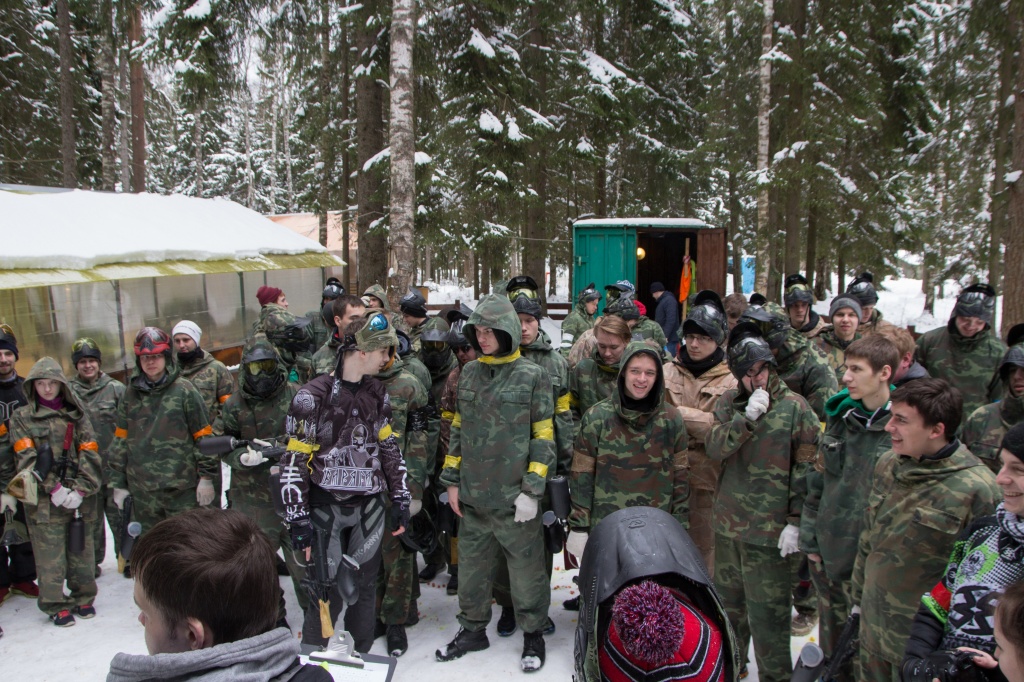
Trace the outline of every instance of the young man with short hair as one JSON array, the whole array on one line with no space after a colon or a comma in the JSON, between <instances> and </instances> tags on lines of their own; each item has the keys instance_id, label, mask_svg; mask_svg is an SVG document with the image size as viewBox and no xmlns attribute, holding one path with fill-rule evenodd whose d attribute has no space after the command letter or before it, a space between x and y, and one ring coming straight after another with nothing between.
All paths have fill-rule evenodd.
<instances>
[{"instance_id":1,"label":"young man with short hair","mask_svg":"<svg viewBox=\"0 0 1024 682\"><path fill-rule=\"evenodd\" d=\"M785 309L792 327L808 338L816 337L825 327L826 323L812 308L815 299L807 280L803 275L796 273L787 276L785 282L784 299Z\"/></svg>"},{"instance_id":2,"label":"young man with short hair","mask_svg":"<svg viewBox=\"0 0 1024 682\"><path fill-rule=\"evenodd\" d=\"M961 392L943 379L920 379L891 393L891 417L885 428L892 437L892 450L881 456L874 470L850 586L851 612L860 619L859 635L860 645L858 680L865 682L891 682L899 678L899 669L923 585L932 585L940 579L958 533L975 518L993 513L1001 494L991 471L954 436L963 416Z\"/></svg>"},{"instance_id":3,"label":"young man with short hair","mask_svg":"<svg viewBox=\"0 0 1024 682\"><path fill-rule=\"evenodd\" d=\"M342 341L338 331L343 329L349 324L361 318L365 315L367 308L361 299L355 296L346 294L335 298L330 302L332 325L330 336L318 349L312 357L312 378L334 371L337 364L338 351Z\"/></svg>"},{"instance_id":4,"label":"young man with short hair","mask_svg":"<svg viewBox=\"0 0 1024 682\"><path fill-rule=\"evenodd\" d=\"M827 656L840 654L836 650L840 634L851 609L848 596L851 576L871 484L871 477L879 457L892 448L891 438L885 427L891 416L889 411L890 379L899 357L896 347L879 333L852 342L845 351L844 389L826 402L827 423L819 445L814 467L807 475L807 493L801 517L800 549L811 559L811 576L819 596L819 623L821 644ZM852 668L845 665L838 675L844 682L852 680Z\"/></svg>"},{"instance_id":5,"label":"young man with short hair","mask_svg":"<svg viewBox=\"0 0 1024 682\"><path fill-rule=\"evenodd\" d=\"M907 329L890 324L879 327L876 332L895 344L900 354L900 365L895 369L891 383L897 388L916 379L926 378L930 376L927 370L915 360L916 343L913 336Z\"/></svg>"},{"instance_id":6,"label":"young man with short hair","mask_svg":"<svg viewBox=\"0 0 1024 682\"><path fill-rule=\"evenodd\" d=\"M236 510L196 509L160 522L136 543L132 556L135 577L134 596L149 655L116 654L111 662L107 682L131 682L160 679L197 680L310 681L331 680L330 674L320 666L304 665L298 660L299 642L286 627L277 627L279 587L273 547L254 521Z\"/></svg>"},{"instance_id":7,"label":"young man with short hair","mask_svg":"<svg viewBox=\"0 0 1024 682\"><path fill-rule=\"evenodd\" d=\"M183 378L188 379L204 398L211 424L215 422L223 405L235 390L234 379L225 365L200 346L202 331L198 325L189 320L182 320L172 329L172 340L174 344L176 358L180 368L180 374Z\"/></svg>"},{"instance_id":8,"label":"young man with short hair","mask_svg":"<svg viewBox=\"0 0 1024 682\"><path fill-rule=\"evenodd\" d=\"M992 470L994 474L998 474L1001 467L999 458L1000 446L1007 431L1016 424L1024 422L1024 324L1017 324L1010 332L1008 339L1010 346L1003 358L998 370L998 377L1005 386L1004 393L1000 401L979 408L967 418L964 424L962 433L963 443Z\"/></svg>"},{"instance_id":9,"label":"young man with short hair","mask_svg":"<svg viewBox=\"0 0 1024 682\"><path fill-rule=\"evenodd\" d=\"M601 296L597 290L594 283L590 283L578 294L576 304L563 321L561 328L561 340L560 349L563 355L567 357L570 350L575 342L585 332L593 328L595 322L594 318Z\"/></svg>"},{"instance_id":10,"label":"young man with short hair","mask_svg":"<svg viewBox=\"0 0 1024 682\"><path fill-rule=\"evenodd\" d=\"M857 299L852 296L846 294L835 297L831 304L830 309L831 325L823 327L816 336L812 339L812 343L824 354L829 365L836 373L837 380L841 384L846 370L844 350L852 343L862 336L858 333L861 317L861 307Z\"/></svg>"},{"instance_id":11,"label":"young man with short hair","mask_svg":"<svg viewBox=\"0 0 1024 682\"><path fill-rule=\"evenodd\" d=\"M620 367L619 363L627 345L632 339L630 328L624 320L616 316L607 316L600 319L592 330L596 344L591 354L579 362L570 372L570 404L574 425L577 429L583 414L596 403L610 396L613 392Z\"/></svg>"}]
</instances>

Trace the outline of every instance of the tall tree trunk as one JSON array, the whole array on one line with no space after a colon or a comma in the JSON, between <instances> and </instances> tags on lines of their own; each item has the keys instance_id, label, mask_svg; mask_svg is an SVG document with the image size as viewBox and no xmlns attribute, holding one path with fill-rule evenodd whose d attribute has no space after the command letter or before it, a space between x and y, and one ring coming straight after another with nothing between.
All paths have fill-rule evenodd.
<instances>
[{"instance_id":1,"label":"tall tree trunk","mask_svg":"<svg viewBox=\"0 0 1024 682\"><path fill-rule=\"evenodd\" d=\"M391 177L390 214L392 245L395 257L395 266L392 282L393 303L397 304L397 298L404 294L414 282L414 266L415 166L413 47L415 31L415 0L393 0L392 8L390 58L390 121Z\"/></svg>"},{"instance_id":2,"label":"tall tree trunk","mask_svg":"<svg viewBox=\"0 0 1024 682\"><path fill-rule=\"evenodd\" d=\"M60 59L59 78L61 129L61 150L63 186L67 188L74 188L78 186L76 144L76 132L74 112L74 99L75 89L73 72L74 54L71 31L70 13L68 0L56 0L56 15Z\"/></svg>"},{"instance_id":3,"label":"tall tree trunk","mask_svg":"<svg viewBox=\"0 0 1024 682\"><path fill-rule=\"evenodd\" d=\"M801 183L799 178L794 178L786 191L785 217L784 217L786 228L784 244L784 270L781 274L786 276L800 272L801 268L801 216L800 212L801 192Z\"/></svg>"},{"instance_id":4,"label":"tall tree trunk","mask_svg":"<svg viewBox=\"0 0 1024 682\"><path fill-rule=\"evenodd\" d=\"M119 86L118 97L122 105L119 120L120 181L121 180L121 192L128 192L131 188L131 173L132 169L129 139L129 125L131 104L127 94L129 90L128 63L128 50L123 48L119 52Z\"/></svg>"},{"instance_id":5,"label":"tall tree trunk","mask_svg":"<svg viewBox=\"0 0 1024 682\"><path fill-rule=\"evenodd\" d=\"M548 233L546 222L547 182L546 154L544 141L535 139L529 143L529 158L534 160L529 164L530 174L530 185L538 194L528 200L522 255L523 264L522 273L533 277L539 283L542 308L546 314L546 295L544 278ZM527 74L535 85L535 101L531 105L541 112L546 103L547 75L545 64L548 39L542 20L540 3L532 3L529 10L531 30L528 37L529 47L526 56Z\"/></svg>"},{"instance_id":6,"label":"tall tree trunk","mask_svg":"<svg viewBox=\"0 0 1024 682\"><path fill-rule=\"evenodd\" d=\"M768 182L771 99L771 81L772 63L765 57L771 52L773 41L774 0L763 0L762 46L760 64L759 91L757 126L758 133L757 156L757 166L759 186L757 192L757 209L758 221L756 237L756 264L755 291L768 295L768 276L772 269L771 255L772 251L770 221L770 200Z\"/></svg>"},{"instance_id":7,"label":"tall tree trunk","mask_svg":"<svg viewBox=\"0 0 1024 682\"><path fill-rule=\"evenodd\" d=\"M1002 265L1002 254L1001 247L1006 230L1008 203L1005 180L1006 164L1009 159L1010 144L1014 126L1014 109L1007 105L1008 100L1013 93L1014 79L1015 46L1011 43L1004 47L1000 60L996 126L994 133L994 172L991 191L990 245L988 261L988 280L991 285L998 288ZM1011 11L1007 14L1010 25L1009 35L1016 36L1017 32L1015 12Z\"/></svg>"},{"instance_id":8,"label":"tall tree trunk","mask_svg":"<svg viewBox=\"0 0 1024 682\"><path fill-rule=\"evenodd\" d=\"M321 22L320 44L321 62L318 86L319 105L322 109L322 126L320 131L318 149L320 161L318 204L318 241L322 246L327 247L328 234L327 230L331 180L334 174L335 156L333 141L333 95L332 91L333 73L333 59L330 46L331 23L330 0L320 0Z\"/></svg>"},{"instance_id":9,"label":"tall tree trunk","mask_svg":"<svg viewBox=\"0 0 1024 682\"><path fill-rule=\"evenodd\" d=\"M370 231L371 226L384 218L384 205L381 195L383 180L378 166L366 168L366 163L384 148L384 123L382 118L384 93L372 69L378 29L376 23L367 20L379 11L381 0L367 0L355 19L357 28L355 42L359 63L359 74L356 81L357 153L358 174L356 188L358 210L357 225L359 249L358 278L359 289L376 283L385 285L388 265L388 246L385 231L381 229Z\"/></svg>"},{"instance_id":10,"label":"tall tree trunk","mask_svg":"<svg viewBox=\"0 0 1024 682\"><path fill-rule=\"evenodd\" d=\"M137 4L129 8L129 19L128 28L131 102L132 162L132 191L137 193L146 191L146 144L145 121L145 82L142 58L139 53L142 43L142 8Z\"/></svg>"},{"instance_id":11,"label":"tall tree trunk","mask_svg":"<svg viewBox=\"0 0 1024 682\"><path fill-rule=\"evenodd\" d=\"M787 52L793 61L787 65L788 77L787 81L788 109L785 115L785 145L790 146L807 139L804 131L805 91L803 79L804 63L804 47L806 26L807 0L788 0L788 20L794 37ZM799 152L789 162L789 179L787 184L785 226L786 231L784 261L785 275L801 272L801 205L802 183L801 169L804 162L804 152ZM806 269L812 268L809 261Z\"/></svg>"},{"instance_id":12,"label":"tall tree trunk","mask_svg":"<svg viewBox=\"0 0 1024 682\"><path fill-rule=\"evenodd\" d=\"M347 288L351 286L350 247L350 229L352 214L349 208L351 204L351 161L350 139L351 126L346 125L344 138L341 146L342 166L341 192L342 196L341 208L342 240L342 258L345 263L343 267L343 280ZM349 29L349 24L347 17L342 20L340 39L341 65L342 81L340 103L340 118L344 121L350 121L350 50L348 33ZM345 5L350 4L346 0Z\"/></svg>"},{"instance_id":13,"label":"tall tree trunk","mask_svg":"<svg viewBox=\"0 0 1024 682\"><path fill-rule=\"evenodd\" d=\"M1003 289L1002 329L1000 335L1004 338L1011 325L1024 320L1024 268L1020 267L1024 260L1024 177L1013 183L1010 188L1010 218L1005 240L1006 246L1006 262L1019 265L1005 269ZM1024 172L1024 39L1022 39L1018 53L1014 108L1013 153L1012 170L1018 172ZM1015 1L1010 3L1010 11L1015 26L1021 24L1021 2Z\"/></svg>"},{"instance_id":14,"label":"tall tree trunk","mask_svg":"<svg viewBox=\"0 0 1024 682\"><path fill-rule=\"evenodd\" d=\"M113 5L112 0L102 0L100 4L100 44L101 100L101 158L102 180L101 189L114 192L116 184L116 171L117 161L115 149L116 111L116 97L115 76L116 66L114 54Z\"/></svg>"},{"instance_id":15,"label":"tall tree trunk","mask_svg":"<svg viewBox=\"0 0 1024 682\"><path fill-rule=\"evenodd\" d=\"M737 177L735 171L729 169L728 174L729 228L729 239L731 240L733 261L733 293L743 293L743 257L739 224L741 208L737 185Z\"/></svg>"},{"instance_id":16,"label":"tall tree trunk","mask_svg":"<svg viewBox=\"0 0 1024 682\"><path fill-rule=\"evenodd\" d=\"M194 114L193 129L193 136L195 176L195 188L196 196L200 198L204 198L204 139L203 122L204 104L202 96L196 107Z\"/></svg>"},{"instance_id":17,"label":"tall tree trunk","mask_svg":"<svg viewBox=\"0 0 1024 682\"><path fill-rule=\"evenodd\" d=\"M815 296L817 300L823 300L824 296L824 286L814 286L824 281L820 278L816 279L815 274L815 268L817 257L817 236L818 208L812 200L809 204L807 215L806 244L805 260L806 264L806 276L808 280L808 284L812 291L816 292L821 291L820 296L817 292Z\"/></svg>"}]
</instances>

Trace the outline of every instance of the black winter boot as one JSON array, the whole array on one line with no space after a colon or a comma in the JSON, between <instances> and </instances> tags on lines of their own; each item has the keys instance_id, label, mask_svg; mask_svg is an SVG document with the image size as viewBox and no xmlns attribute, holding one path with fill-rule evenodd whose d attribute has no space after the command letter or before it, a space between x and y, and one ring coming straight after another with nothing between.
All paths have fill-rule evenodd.
<instances>
[{"instance_id":1,"label":"black winter boot","mask_svg":"<svg viewBox=\"0 0 1024 682\"><path fill-rule=\"evenodd\" d=\"M517 630L517 626L513 607L502 607L501 614L497 624L497 634L501 637L509 637Z\"/></svg>"},{"instance_id":2,"label":"black winter boot","mask_svg":"<svg viewBox=\"0 0 1024 682\"><path fill-rule=\"evenodd\" d=\"M489 641L485 631L472 632L460 627L458 633L450 643L441 649L436 650L435 655L437 661L444 662L454 660L461 657L467 653L489 649Z\"/></svg>"},{"instance_id":3,"label":"black winter boot","mask_svg":"<svg viewBox=\"0 0 1024 682\"><path fill-rule=\"evenodd\" d=\"M387 649L390 656L398 658L408 650L408 643L404 625L396 624L394 625L388 625L386 633Z\"/></svg>"},{"instance_id":4,"label":"black winter boot","mask_svg":"<svg viewBox=\"0 0 1024 682\"><path fill-rule=\"evenodd\" d=\"M525 672L533 672L542 668L545 661L545 643L541 631L530 633L524 633L524 646L521 661L521 669Z\"/></svg>"}]
</instances>

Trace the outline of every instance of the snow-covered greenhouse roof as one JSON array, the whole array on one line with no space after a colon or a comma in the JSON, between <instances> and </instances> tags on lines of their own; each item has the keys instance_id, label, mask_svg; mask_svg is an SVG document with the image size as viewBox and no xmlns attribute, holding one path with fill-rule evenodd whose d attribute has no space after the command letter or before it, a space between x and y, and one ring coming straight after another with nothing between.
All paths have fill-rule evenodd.
<instances>
[{"instance_id":1,"label":"snow-covered greenhouse roof","mask_svg":"<svg viewBox=\"0 0 1024 682\"><path fill-rule=\"evenodd\" d=\"M342 261L316 242L298 234L237 203L224 199L203 199L174 195L111 193L77 190L65 191L0 184L0 231L5 237L0 253L0 290L147 277L306 268L342 265Z\"/></svg>"},{"instance_id":2,"label":"snow-covered greenhouse roof","mask_svg":"<svg viewBox=\"0 0 1024 682\"><path fill-rule=\"evenodd\" d=\"M711 227L701 220L685 218L614 218L586 219L578 220L573 223L574 227L625 227L642 228L646 227L657 228L668 228L701 229Z\"/></svg>"}]
</instances>

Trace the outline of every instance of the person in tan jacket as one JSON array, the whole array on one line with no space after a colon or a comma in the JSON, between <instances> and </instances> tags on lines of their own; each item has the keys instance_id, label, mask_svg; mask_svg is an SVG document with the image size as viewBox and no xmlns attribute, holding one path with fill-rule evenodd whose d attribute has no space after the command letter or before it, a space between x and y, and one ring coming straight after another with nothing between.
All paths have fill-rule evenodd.
<instances>
[{"instance_id":1,"label":"person in tan jacket","mask_svg":"<svg viewBox=\"0 0 1024 682\"><path fill-rule=\"evenodd\" d=\"M709 574L714 575L714 534L712 526L713 499L719 476L721 464L708 458L705 452L705 438L714 422L713 410L720 396L738 384L729 369L722 346L727 334L727 320L721 300L713 291L702 291L697 294L682 326L683 343L675 359L665 367L666 400L679 410L684 420L689 438L688 448L690 467L690 520L689 534L701 552Z\"/></svg>"}]
</instances>

